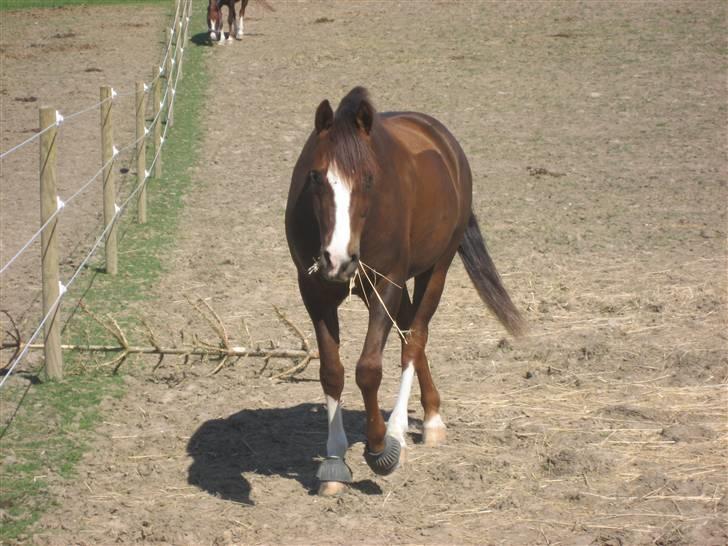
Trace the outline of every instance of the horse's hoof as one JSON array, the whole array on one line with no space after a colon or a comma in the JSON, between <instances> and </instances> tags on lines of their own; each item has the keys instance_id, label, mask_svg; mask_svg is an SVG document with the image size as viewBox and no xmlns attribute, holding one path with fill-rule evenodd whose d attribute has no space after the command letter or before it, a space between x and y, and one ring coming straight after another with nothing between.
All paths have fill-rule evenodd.
<instances>
[{"instance_id":1,"label":"horse's hoof","mask_svg":"<svg viewBox=\"0 0 728 546\"><path fill-rule=\"evenodd\" d=\"M236 35L236 39L241 40L242 40L243 36L243 32L242 31L238 31Z\"/></svg>"},{"instance_id":2,"label":"horse's hoof","mask_svg":"<svg viewBox=\"0 0 728 546\"><path fill-rule=\"evenodd\" d=\"M333 457L328 457L320 464L316 476L322 483L322 487L326 482L341 482L343 484L352 482L353 478L351 470L342 458L331 456Z\"/></svg>"},{"instance_id":3,"label":"horse's hoof","mask_svg":"<svg viewBox=\"0 0 728 546\"><path fill-rule=\"evenodd\" d=\"M216 32L213 31L212 33L211 31L209 36L211 41L213 42L217 41L217 37Z\"/></svg>"},{"instance_id":4,"label":"horse's hoof","mask_svg":"<svg viewBox=\"0 0 728 546\"><path fill-rule=\"evenodd\" d=\"M389 435L385 435L385 447L380 453L371 453L367 445L365 448L364 456L367 463L374 472L379 475L387 475L392 473L399 465L400 460L401 446L398 440Z\"/></svg>"},{"instance_id":5,"label":"horse's hoof","mask_svg":"<svg viewBox=\"0 0 728 546\"><path fill-rule=\"evenodd\" d=\"M344 492L347 486L345 483L334 481L325 481L320 483L318 491L318 496L335 496L340 494Z\"/></svg>"},{"instance_id":6,"label":"horse's hoof","mask_svg":"<svg viewBox=\"0 0 728 546\"><path fill-rule=\"evenodd\" d=\"M446 439L447 435L447 430L444 425L443 426L433 427L424 427L423 434L423 440L425 445L429 447L436 447L444 443Z\"/></svg>"}]
</instances>

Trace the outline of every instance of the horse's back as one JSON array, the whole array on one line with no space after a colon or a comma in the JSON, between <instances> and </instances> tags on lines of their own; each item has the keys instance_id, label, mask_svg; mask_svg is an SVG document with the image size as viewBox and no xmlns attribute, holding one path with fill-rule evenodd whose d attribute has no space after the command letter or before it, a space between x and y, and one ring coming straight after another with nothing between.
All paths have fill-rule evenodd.
<instances>
[{"instance_id":1,"label":"horse's back","mask_svg":"<svg viewBox=\"0 0 728 546\"><path fill-rule=\"evenodd\" d=\"M465 160L464 152L452 133L437 119L427 114L416 112L387 112L381 114L382 124L387 130L407 146L411 153L415 154L428 149L435 149L448 155L450 159L460 159Z\"/></svg>"},{"instance_id":2,"label":"horse's back","mask_svg":"<svg viewBox=\"0 0 728 546\"><path fill-rule=\"evenodd\" d=\"M409 178L410 207L419 212L411 216L410 237L411 259L410 274L426 269L437 256L452 251L461 237L471 213L472 199L472 186L471 173L464 152L455 138L443 124L431 116L415 112L390 112L381 114L382 127L408 152L411 160L406 163L412 175L403 178Z\"/></svg>"}]
</instances>

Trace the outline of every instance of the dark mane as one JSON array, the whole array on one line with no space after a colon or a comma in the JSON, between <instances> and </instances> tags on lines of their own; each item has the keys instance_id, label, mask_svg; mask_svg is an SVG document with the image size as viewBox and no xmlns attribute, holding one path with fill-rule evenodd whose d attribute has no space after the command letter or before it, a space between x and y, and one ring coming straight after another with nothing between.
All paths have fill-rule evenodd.
<instances>
[{"instance_id":1,"label":"dark mane","mask_svg":"<svg viewBox=\"0 0 728 546\"><path fill-rule=\"evenodd\" d=\"M370 134L374 132L378 123L378 116L366 89L360 86L352 89L341 101L335 113L334 120L330 133L332 145L330 159L347 179L354 181L360 181L365 175L375 175L378 170L378 164L369 140L361 137L358 119L358 115L362 112L368 113L371 117L371 130Z\"/></svg>"}]
</instances>

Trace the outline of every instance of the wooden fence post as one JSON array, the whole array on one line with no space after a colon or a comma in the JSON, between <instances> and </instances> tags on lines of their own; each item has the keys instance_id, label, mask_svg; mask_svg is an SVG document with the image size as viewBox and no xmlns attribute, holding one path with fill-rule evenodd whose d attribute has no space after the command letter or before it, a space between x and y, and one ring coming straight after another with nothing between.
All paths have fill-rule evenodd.
<instances>
[{"instance_id":1,"label":"wooden fence post","mask_svg":"<svg viewBox=\"0 0 728 546\"><path fill-rule=\"evenodd\" d=\"M57 233L57 217L46 226L41 235L42 284L43 316L53 312L45 324L44 354L46 363L45 374L49 379L63 379L63 361L61 348L60 329L57 319L59 306L55 305L60 294ZM44 107L39 110L39 126L42 130L51 127L40 136L40 185L41 225L45 225L48 220L57 210L59 205L56 184L56 155L57 121L55 109Z\"/></svg>"},{"instance_id":2,"label":"wooden fence post","mask_svg":"<svg viewBox=\"0 0 728 546\"><path fill-rule=\"evenodd\" d=\"M100 90L100 97L102 104L100 109L101 133L101 145L103 173L103 200L104 226L109 230L106 236L105 246L106 272L112 275L116 275L118 270L117 251L116 201L114 161L113 131L112 114L113 107L112 90L111 86L102 86ZM109 229L109 223L113 225Z\"/></svg>"},{"instance_id":3,"label":"wooden fence post","mask_svg":"<svg viewBox=\"0 0 728 546\"><path fill-rule=\"evenodd\" d=\"M153 128L154 152L156 159L154 167L154 178L160 178L162 174L161 134L161 125L162 119L161 104L161 73L157 71L153 84L152 92L153 108L153 115L155 120Z\"/></svg>"},{"instance_id":4,"label":"wooden fence post","mask_svg":"<svg viewBox=\"0 0 728 546\"><path fill-rule=\"evenodd\" d=\"M145 124L146 96L145 83L140 81L136 83L136 134L137 144L136 148L137 162L137 185L141 186L138 197L138 223L145 224L147 220L147 202L146 179L146 141L145 134L146 128Z\"/></svg>"}]
</instances>

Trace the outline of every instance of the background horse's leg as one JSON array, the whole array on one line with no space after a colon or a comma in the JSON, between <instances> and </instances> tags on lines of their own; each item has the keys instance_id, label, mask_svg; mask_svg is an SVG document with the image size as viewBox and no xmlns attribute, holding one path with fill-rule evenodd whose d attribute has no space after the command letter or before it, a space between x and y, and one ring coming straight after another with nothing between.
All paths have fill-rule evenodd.
<instances>
[{"instance_id":1,"label":"background horse's leg","mask_svg":"<svg viewBox=\"0 0 728 546\"><path fill-rule=\"evenodd\" d=\"M409 428L408 415L408 403L410 395L414 370L413 363L406 352L406 347L410 342L409 337L407 344L402 339L402 358L401 362L402 372L400 389L396 403L387 424L387 434L392 436L400 442L401 448L399 459L401 465L406 461L406 434ZM404 333L410 329L415 309L410 299L406 284L403 289L399 311L397 318L397 325Z\"/></svg>"},{"instance_id":2,"label":"background horse's leg","mask_svg":"<svg viewBox=\"0 0 728 546\"><path fill-rule=\"evenodd\" d=\"M235 0L233 0L228 3L228 25L229 31L228 40L233 40L236 33L235 28L236 28L235 5Z\"/></svg>"},{"instance_id":3,"label":"background horse's leg","mask_svg":"<svg viewBox=\"0 0 728 546\"><path fill-rule=\"evenodd\" d=\"M356 367L356 381L362 393L367 415L367 424L366 428L367 444L365 451L365 458L370 467L378 474L389 474L395 469L399 461L400 443L391 436L385 435L386 429L378 404L378 391L382 376L382 354L392 323L387 313L397 317L401 299L401 289L382 278L376 288L385 306L386 311L376 297L370 295L369 323L363 350ZM393 281L404 284L403 280L395 277Z\"/></svg>"},{"instance_id":4,"label":"background horse's leg","mask_svg":"<svg viewBox=\"0 0 728 546\"><path fill-rule=\"evenodd\" d=\"M427 359L425 349L428 338L429 324L438 306L445 284L446 275L455 253L454 249L439 260L431 270L422 274L415 278L414 305L415 310L411 325L411 331L408 339L409 343L403 348L403 362L412 362L417 373L421 394L421 401L424 411L424 421L423 440L426 445L435 446L443 442L446 438L446 428L440 415L440 396L435 386Z\"/></svg>"},{"instance_id":5,"label":"background horse's leg","mask_svg":"<svg viewBox=\"0 0 728 546\"><path fill-rule=\"evenodd\" d=\"M249 0L241 0L241 5L240 10L238 14L237 26L236 31L236 39L242 39L244 32L244 20L245 10L247 6Z\"/></svg>"},{"instance_id":6,"label":"background horse's leg","mask_svg":"<svg viewBox=\"0 0 728 546\"><path fill-rule=\"evenodd\" d=\"M344 461L348 443L343 425L341 395L344 384L344 369L339 356L339 326L337 308L344 295L337 302L321 303L326 300L318 297L312 282L301 275L299 279L299 286L303 301L310 316L315 330L320 358L320 381L326 398L328 419L328 437L326 447L326 458L319 468L317 475L320 481L319 495L335 495L342 491L347 483L352 482L352 474Z\"/></svg>"},{"instance_id":7,"label":"background horse's leg","mask_svg":"<svg viewBox=\"0 0 728 546\"><path fill-rule=\"evenodd\" d=\"M219 16L219 12L217 6L217 0L210 0L208 7L208 29L210 40L214 43L217 39L217 29Z\"/></svg>"}]
</instances>

